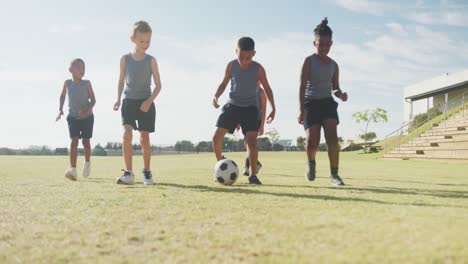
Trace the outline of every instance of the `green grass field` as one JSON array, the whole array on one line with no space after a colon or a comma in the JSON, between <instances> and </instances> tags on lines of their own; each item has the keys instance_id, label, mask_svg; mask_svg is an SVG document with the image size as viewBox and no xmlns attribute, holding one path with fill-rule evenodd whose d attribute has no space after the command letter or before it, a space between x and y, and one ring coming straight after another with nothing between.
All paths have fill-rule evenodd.
<instances>
[{"instance_id":1,"label":"green grass field","mask_svg":"<svg viewBox=\"0 0 468 264\"><path fill-rule=\"evenodd\" d=\"M121 186L113 183L123 165L120 157L93 158L92 178L71 182L62 177L68 163L67 157L0 157L0 263L258 263L468 263L468 163L459 163L416 161L393 161L375 160L376 156L353 153L342 154L341 174L347 186L338 189L329 184L328 160L323 152L318 156L318 178L312 184L304 180L305 153L260 153L264 166L260 174L264 186L248 186L246 177L242 177L233 186L225 187L213 182L212 173L214 162L212 154L199 154L175 156L155 156L152 163L158 185L143 187L141 175L137 174L137 184L133 186ZM243 153L232 153L227 156L241 163ZM135 157L135 170L141 168L141 157Z\"/></svg>"}]
</instances>

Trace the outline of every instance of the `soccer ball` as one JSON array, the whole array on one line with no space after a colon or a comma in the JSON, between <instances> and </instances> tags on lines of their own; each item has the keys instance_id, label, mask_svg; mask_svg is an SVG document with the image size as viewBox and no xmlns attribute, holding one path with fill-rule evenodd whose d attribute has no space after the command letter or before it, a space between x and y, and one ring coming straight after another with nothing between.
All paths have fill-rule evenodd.
<instances>
[{"instance_id":1,"label":"soccer ball","mask_svg":"<svg viewBox=\"0 0 468 264\"><path fill-rule=\"evenodd\" d=\"M215 164L214 171L214 178L215 182L219 182L220 184L227 185L232 185L238 178L239 174L239 170L237 165L234 161L226 159L224 159L219 161Z\"/></svg>"}]
</instances>

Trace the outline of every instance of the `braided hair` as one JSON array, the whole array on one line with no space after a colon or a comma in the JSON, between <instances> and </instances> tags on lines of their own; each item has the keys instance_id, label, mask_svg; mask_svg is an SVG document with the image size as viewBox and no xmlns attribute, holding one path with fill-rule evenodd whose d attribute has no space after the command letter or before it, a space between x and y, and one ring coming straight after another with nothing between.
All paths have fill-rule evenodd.
<instances>
[{"instance_id":1,"label":"braided hair","mask_svg":"<svg viewBox=\"0 0 468 264\"><path fill-rule=\"evenodd\" d=\"M328 36L332 37L333 32L332 31L330 27L328 25L328 20L326 16L321 22L322 23L318 24L314 30L315 36Z\"/></svg>"}]
</instances>

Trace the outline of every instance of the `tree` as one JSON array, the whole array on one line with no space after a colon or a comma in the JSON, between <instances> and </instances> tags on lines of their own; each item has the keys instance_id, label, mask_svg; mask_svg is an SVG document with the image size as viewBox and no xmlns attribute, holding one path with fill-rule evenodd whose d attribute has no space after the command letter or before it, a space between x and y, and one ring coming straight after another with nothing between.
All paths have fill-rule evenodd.
<instances>
[{"instance_id":1,"label":"tree","mask_svg":"<svg viewBox=\"0 0 468 264\"><path fill-rule=\"evenodd\" d=\"M366 124L365 128L365 132L364 135L368 135L368 128L370 123L388 122L387 111L384 109L378 107L372 110L368 109L362 112L354 112L352 116L356 123L360 123L362 122ZM365 153L367 148L364 148ZM367 141L365 138L365 143L367 143Z\"/></svg>"},{"instance_id":2,"label":"tree","mask_svg":"<svg viewBox=\"0 0 468 264\"><path fill-rule=\"evenodd\" d=\"M411 131L415 130L417 128L435 117L441 114L442 114L437 107L434 107L430 109L425 113L422 113L415 116L414 117L409 129Z\"/></svg>"},{"instance_id":3,"label":"tree","mask_svg":"<svg viewBox=\"0 0 468 264\"><path fill-rule=\"evenodd\" d=\"M264 134L269 137L271 141L271 143L275 144L276 143L278 142L280 138L280 134L279 133L275 128L270 128L272 129Z\"/></svg>"},{"instance_id":4,"label":"tree","mask_svg":"<svg viewBox=\"0 0 468 264\"><path fill-rule=\"evenodd\" d=\"M275 151L283 151L284 149L283 145L282 145L278 143L274 143L272 147L272 150Z\"/></svg>"},{"instance_id":5,"label":"tree","mask_svg":"<svg viewBox=\"0 0 468 264\"><path fill-rule=\"evenodd\" d=\"M367 142L367 141L371 141L376 138L377 138L377 136L375 132L368 132L367 134L363 134L359 135L359 137Z\"/></svg>"},{"instance_id":6,"label":"tree","mask_svg":"<svg viewBox=\"0 0 468 264\"><path fill-rule=\"evenodd\" d=\"M202 141L198 143L195 148L197 152L212 152L213 150L212 146L212 142L208 141Z\"/></svg>"},{"instance_id":7,"label":"tree","mask_svg":"<svg viewBox=\"0 0 468 264\"><path fill-rule=\"evenodd\" d=\"M272 143L271 143L269 138L267 137L262 137L258 138L258 150L261 151L271 151L272 149Z\"/></svg>"},{"instance_id":8,"label":"tree","mask_svg":"<svg viewBox=\"0 0 468 264\"><path fill-rule=\"evenodd\" d=\"M183 140L181 141L176 142L175 146L174 146L176 151L179 152L183 151L188 152L193 152L195 150L195 146L194 145L191 141Z\"/></svg>"},{"instance_id":9,"label":"tree","mask_svg":"<svg viewBox=\"0 0 468 264\"><path fill-rule=\"evenodd\" d=\"M106 150L99 144L97 144L92 151L92 155L95 156L106 156L107 154Z\"/></svg>"},{"instance_id":10,"label":"tree","mask_svg":"<svg viewBox=\"0 0 468 264\"><path fill-rule=\"evenodd\" d=\"M113 149L114 144L111 142L107 142L106 147L105 145L105 149L109 149L107 150L112 149Z\"/></svg>"},{"instance_id":11,"label":"tree","mask_svg":"<svg viewBox=\"0 0 468 264\"><path fill-rule=\"evenodd\" d=\"M297 137L296 141L296 145L299 150L304 151L305 149L305 144L306 138L301 136Z\"/></svg>"}]
</instances>

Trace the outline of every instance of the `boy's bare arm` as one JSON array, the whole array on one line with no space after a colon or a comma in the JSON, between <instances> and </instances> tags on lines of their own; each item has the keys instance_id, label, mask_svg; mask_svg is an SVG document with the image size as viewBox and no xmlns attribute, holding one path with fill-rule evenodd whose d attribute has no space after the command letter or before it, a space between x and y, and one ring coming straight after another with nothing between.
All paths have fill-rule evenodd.
<instances>
[{"instance_id":1,"label":"boy's bare arm","mask_svg":"<svg viewBox=\"0 0 468 264\"><path fill-rule=\"evenodd\" d=\"M80 116L85 116L89 115L92 111L92 110L95 105L96 101L94 92L92 88L91 82L88 82L87 84L87 88L89 96L89 100L90 100L89 104L87 108L79 112Z\"/></svg>"},{"instance_id":2,"label":"boy's bare arm","mask_svg":"<svg viewBox=\"0 0 468 264\"><path fill-rule=\"evenodd\" d=\"M333 86L332 88L334 92L334 95L339 98L343 101L347 101L348 97L347 93L346 92L342 92L339 85L339 69L338 64L335 64L335 71L332 80Z\"/></svg>"},{"instance_id":3,"label":"boy's bare arm","mask_svg":"<svg viewBox=\"0 0 468 264\"><path fill-rule=\"evenodd\" d=\"M263 67L260 67L259 72L259 80L263 87L271 107L271 111L267 118L266 122L269 124L274 120L276 112L276 108L273 93L268 81L267 78L265 70Z\"/></svg>"},{"instance_id":4,"label":"boy's bare arm","mask_svg":"<svg viewBox=\"0 0 468 264\"><path fill-rule=\"evenodd\" d=\"M261 118L261 122L259 131L259 135L263 135L265 122L266 120L266 115L267 101L267 97L264 91L263 93L262 91L261 96L261 107L262 111Z\"/></svg>"},{"instance_id":5,"label":"boy's bare arm","mask_svg":"<svg viewBox=\"0 0 468 264\"><path fill-rule=\"evenodd\" d=\"M66 82L64 82L62 90L59 101L59 113L57 117L56 118L56 122L60 120L62 115L64 114L63 112L63 108L66 97L67 92L66 89Z\"/></svg>"},{"instance_id":6,"label":"boy's bare arm","mask_svg":"<svg viewBox=\"0 0 468 264\"><path fill-rule=\"evenodd\" d=\"M219 97L223 94L229 82L231 75L230 77L231 69L231 63L229 63L226 68L225 72L224 77L215 94L213 100L213 104L215 108L219 108L219 104L218 101Z\"/></svg>"},{"instance_id":7,"label":"boy's bare arm","mask_svg":"<svg viewBox=\"0 0 468 264\"><path fill-rule=\"evenodd\" d=\"M298 121L301 125L303 123L304 115L304 114L305 92L308 80L308 76L309 76L311 58L307 57L304 62L301 72L300 83L299 95L300 107L300 114L298 118Z\"/></svg>"},{"instance_id":8,"label":"boy's bare arm","mask_svg":"<svg viewBox=\"0 0 468 264\"><path fill-rule=\"evenodd\" d=\"M150 97L141 104L140 109L140 110L144 112L148 112L153 102L157 97L161 90L161 83L158 65L156 59L153 57L151 60L151 70L153 78L153 83L154 81L155 86L152 93Z\"/></svg>"},{"instance_id":9,"label":"boy's bare arm","mask_svg":"<svg viewBox=\"0 0 468 264\"><path fill-rule=\"evenodd\" d=\"M121 96L124 88L125 80L125 56L122 56L120 62L120 71L118 84L118 88L117 99L114 105L114 109L115 111L119 110L121 102Z\"/></svg>"},{"instance_id":10,"label":"boy's bare arm","mask_svg":"<svg viewBox=\"0 0 468 264\"><path fill-rule=\"evenodd\" d=\"M157 62L155 58L153 57L151 61L151 67L152 71L153 79L155 86L152 93L151 98L150 96L149 100L154 101L157 97L161 90L162 86L161 87L161 82L159 70Z\"/></svg>"}]
</instances>

